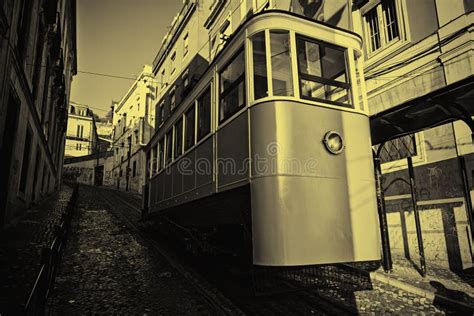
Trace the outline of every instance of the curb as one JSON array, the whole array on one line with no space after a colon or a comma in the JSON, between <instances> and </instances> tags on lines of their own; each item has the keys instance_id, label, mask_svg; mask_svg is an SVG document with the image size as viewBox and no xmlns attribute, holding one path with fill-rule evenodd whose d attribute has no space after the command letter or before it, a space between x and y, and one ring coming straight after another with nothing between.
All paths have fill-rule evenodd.
<instances>
[{"instance_id":1,"label":"curb","mask_svg":"<svg viewBox=\"0 0 474 316\"><path fill-rule=\"evenodd\" d=\"M429 300L434 303L438 303L445 306L450 306L457 310L467 312L474 314L474 306L469 305L465 303L447 297L443 295L438 294L434 291L429 290L418 287L403 281L401 281L385 274L386 273L380 272L371 272L348 265L343 265L346 267L353 270L366 275L369 275L371 280L375 280L400 289L405 291L425 298Z\"/></svg>"},{"instance_id":2,"label":"curb","mask_svg":"<svg viewBox=\"0 0 474 316\"><path fill-rule=\"evenodd\" d=\"M452 307L458 310L468 312L474 315L474 306L469 305L465 303L447 297L443 295L438 294L434 291L429 290L417 287L413 285L403 281L398 280L392 277L386 275L381 272L370 272L370 276L371 280L376 280L380 282L393 286L405 291L425 298L429 300L434 303L438 303L443 305Z\"/></svg>"}]
</instances>

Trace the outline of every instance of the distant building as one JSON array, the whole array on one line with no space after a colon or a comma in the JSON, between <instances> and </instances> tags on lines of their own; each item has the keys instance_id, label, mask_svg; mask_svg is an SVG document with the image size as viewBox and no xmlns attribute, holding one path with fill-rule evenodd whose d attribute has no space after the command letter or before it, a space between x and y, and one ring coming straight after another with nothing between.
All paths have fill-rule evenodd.
<instances>
[{"instance_id":1,"label":"distant building","mask_svg":"<svg viewBox=\"0 0 474 316\"><path fill-rule=\"evenodd\" d=\"M118 189L130 191L141 192L144 182L145 160L143 148L148 142L153 131L154 119L154 113L152 110L155 100L157 83L153 74L151 66L145 65L142 72L130 88L124 97L118 102L113 104L113 139L114 163L113 172L115 184Z\"/></svg>"},{"instance_id":2,"label":"distant building","mask_svg":"<svg viewBox=\"0 0 474 316\"><path fill-rule=\"evenodd\" d=\"M67 129L65 151L65 157L73 157L89 155L99 151L99 139L98 137L95 119L92 111L87 106L71 103L69 108Z\"/></svg>"},{"instance_id":3,"label":"distant building","mask_svg":"<svg viewBox=\"0 0 474 316\"><path fill-rule=\"evenodd\" d=\"M76 52L76 0L43 1L37 0L22 1L18 0L1 1L0 8L0 174L0 227L10 223L22 215L24 210L33 202L39 201L42 197L58 188L61 180L68 107L72 76L76 74L77 69Z\"/></svg>"},{"instance_id":4,"label":"distant building","mask_svg":"<svg viewBox=\"0 0 474 316\"><path fill-rule=\"evenodd\" d=\"M100 152L85 156L69 157L64 159L64 167L63 178L69 182L75 182L83 184L99 186L109 186L113 185L111 177L113 158L113 154L110 150L105 152Z\"/></svg>"},{"instance_id":5,"label":"distant building","mask_svg":"<svg viewBox=\"0 0 474 316\"><path fill-rule=\"evenodd\" d=\"M99 145L98 146L98 151L101 152L112 150L113 134L113 126L112 122L104 122L96 121L96 125Z\"/></svg>"}]
</instances>

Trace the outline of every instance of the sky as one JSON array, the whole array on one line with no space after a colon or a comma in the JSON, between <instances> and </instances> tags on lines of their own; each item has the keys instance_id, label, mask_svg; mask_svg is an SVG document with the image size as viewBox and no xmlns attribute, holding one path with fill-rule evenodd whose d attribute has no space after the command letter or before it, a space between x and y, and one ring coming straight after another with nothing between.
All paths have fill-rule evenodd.
<instances>
[{"instance_id":1,"label":"sky","mask_svg":"<svg viewBox=\"0 0 474 316\"><path fill-rule=\"evenodd\" d=\"M78 72L73 78L70 100L74 102L89 105L96 114L102 117L109 111L112 100L120 100L132 84L133 80L120 79L83 73L90 72L135 78L142 70L144 64L151 64L158 51L163 37L167 32L174 17L182 7L182 0L77 0L77 38Z\"/></svg>"}]
</instances>

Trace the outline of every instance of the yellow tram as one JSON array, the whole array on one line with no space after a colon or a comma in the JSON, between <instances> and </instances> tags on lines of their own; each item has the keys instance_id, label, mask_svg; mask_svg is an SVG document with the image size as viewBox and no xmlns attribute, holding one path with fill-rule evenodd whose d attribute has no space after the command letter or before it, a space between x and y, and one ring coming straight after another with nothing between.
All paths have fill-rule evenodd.
<instances>
[{"instance_id":1,"label":"yellow tram","mask_svg":"<svg viewBox=\"0 0 474 316\"><path fill-rule=\"evenodd\" d=\"M148 217L158 216L196 235L222 231L215 236L250 236L253 264L261 266L293 266L375 260L380 260L380 251L374 177L368 116L362 65L362 40L357 34L286 12L271 10L253 16L242 25L211 64L194 88L156 132L146 149L151 170L144 196Z\"/></svg>"}]
</instances>

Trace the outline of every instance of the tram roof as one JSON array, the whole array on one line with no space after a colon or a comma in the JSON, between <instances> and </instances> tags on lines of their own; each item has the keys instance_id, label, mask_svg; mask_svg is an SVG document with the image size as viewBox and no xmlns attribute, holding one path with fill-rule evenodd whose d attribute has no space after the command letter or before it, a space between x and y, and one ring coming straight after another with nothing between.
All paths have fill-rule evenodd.
<instances>
[{"instance_id":1,"label":"tram roof","mask_svg":"<svg viewBox=\"0 0 474 316\"><path fill-rule=\"evenodd\" d=\"M431 92L426 95L416 98L381 112L370 117L372 145L380 144L392 139L407 135L444 124L458 120L463 120L469 125L474 134L474 122L471 117L474 116L474 75L455 83Z\"/></svg>"}]
</instances>

